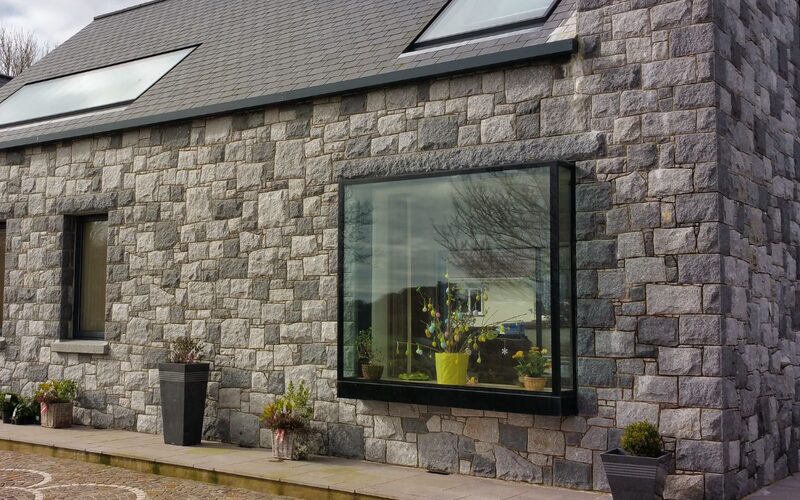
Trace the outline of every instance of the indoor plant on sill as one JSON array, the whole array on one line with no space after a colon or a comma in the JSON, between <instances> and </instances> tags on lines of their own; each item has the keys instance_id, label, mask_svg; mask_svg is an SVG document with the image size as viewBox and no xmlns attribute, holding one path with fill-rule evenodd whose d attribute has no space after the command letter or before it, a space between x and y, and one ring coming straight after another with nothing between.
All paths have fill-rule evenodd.
<instances>
[{"instance_id":1,"label":"indoor plant on sill","mask_svg":"<svg viewBox=\"0 0 800 500\"><path fill-rule=\"evenodd\" d=\"M73 416L73 401L77 395L78 387L76 382L71 380L50 380L41 383L33 399L40 405L41 426L48 428L66 428L71 427Z\"/></svg>"},{"instance_id":2,"label":"indoor plant on sill","mask_svg":"<svg viewBox=\"0 0 800 500\"><path fill-rule=\"evenodd\" d=\"M19 403L20 399L18 395L13 393L0 393L0 410L2 413L2 422L7 424L11 423L14 411L16 407Z\"/></svg>"},{"instance_id":3,"label":"indoor plant on sill","mask_svg":"<svg viewBox=\"0 0 800 500\"><path fill-rule=\"evenodd\" d=\"M431 340L431 345L417 345L417 352L424 348L435 352L436 383L447 385L465 385L468 379L467 372L470 356L474 350L478 352L477 363L481 363L479 344L497 338L498 334L504 332L502 324L476 327L477 317L472 311L467 311L464 302L459 296L456 285L450 283L445 290L446 313L435 307L431 299L423 295L419 289L423 302L422 312L430 315L430 321L425 323L425 337ZM486 300L485 292L481 299Z\"/></svg>"},{"instance_id":4,"label":"indoor plant on sill","mask_svg":"<svg viewBox=\"0 0 800 500\"><path fill-rule=\"evenodd\" d=\"M357 338L357 345L361 367L363 377L371 381L376 381L381 379L384 371L384 365L379 362L379 357L373 349L372 336L372 329L368 328L359 332Z\"/></svg>"},{"instance_id":5,"label":"indoor plant on sill","mask_svg":"<svg viewBox=\"0 0 800 500\"><path fill-rule=\"evenodd\" d=\"M547 380L544 376L545 370L551 366L550 361L546 357L548 353L547 349L541 349L536 346L532 346L528 352L518 351L511 358L517 361L516 369L526 390L535 391L539 391L544 390Z\"/></svg>"},{"instance_id":6,"label":"indoor plant on sill","mask_svg":"<svg viewBox=\"0 0 800 500\"><path fill-rule=\"evenodd\" d=\"M669 471L670 454L663 451L661 438L655 426L648 422L642 421L631 424L626 428L620 441L621 449L615 449L601 454L602 460L613 498L617 500L640 500L661 498L666 477Z\"/></svg>"},{"instance_id":7,"label":"indoor plant on sill","mask_svg":"<svg viewBox=\"0 0 800 500\"><path fill-rule=\"evenodd\" d=\"M202 438L203 424L209 374L209 364L201 362L202 354L196 341L187 337L177 339L169 344L169 362L159 364L159 378L164 438L166 444L189 446L200 444Z\"/></svg>"},{"instance_id":8,"label":"indoor plant on sill","mask_svg":"<svg viewBox=\"0 0 800 500\"><path fill-rule=\"evenodd\" d=\"M272 432L272 442L273 456L277 459L300 460L307 457L307 448L302 438L308 431L309 420L312 414L312 409L309 403L310 394L303 380L297 388L291 381L284 395L277 398L275 402L265 406L261 420Z\"/></svg>"}]
</instances>

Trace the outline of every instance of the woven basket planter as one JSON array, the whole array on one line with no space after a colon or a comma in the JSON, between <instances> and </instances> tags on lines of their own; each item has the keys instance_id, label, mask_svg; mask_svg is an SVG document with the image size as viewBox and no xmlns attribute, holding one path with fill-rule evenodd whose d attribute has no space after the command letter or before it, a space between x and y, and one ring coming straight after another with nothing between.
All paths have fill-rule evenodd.
<instances>
[{"instance_id":1,"label":"woven basket planter","mask_svg":"<svg viewBox=\"0 0 800 500\"><path fill-rule=\"evenodd\" d=\"M273 457L280 460L298 460L299 458L296 446L295 434L291 432L281 432L273 431L272 443Z\"/></svg>"},{"instance_id":2,"label":"woven basket planter","mask_svg":"<svg viewBox=\"0 0 800 500\"><path fill-rule=\"evenodd\" d=\"M67 403L41 403L41 426L48 428L67 428L72 426L73 414L73 405L72 401Z\"/></svg>"}]
</instances>

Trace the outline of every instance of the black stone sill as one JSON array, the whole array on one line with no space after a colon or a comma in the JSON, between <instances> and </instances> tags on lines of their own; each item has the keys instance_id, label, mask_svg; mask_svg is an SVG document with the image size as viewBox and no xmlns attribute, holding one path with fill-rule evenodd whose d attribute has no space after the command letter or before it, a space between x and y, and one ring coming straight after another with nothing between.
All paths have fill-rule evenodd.
<instances>
[{"instance_id":1,"label":"black stone sill","mask_svg":"<svg viewBox=\"0 0 800 500\"><path fill-rule=\"evenodd\" d=\"M558 416L577 415L577 397L574 391L560 395L520 391L506 391L477 387L437 386L433 384L427 384L338 379L337 384L337 397L344 398L452 407L480 410L503 411L515 413Z\"/></svg>"},{"instance_id":2,"label":"black stone sill","mask_svg":"<svg viewBox=\"0 0 800 500\"><path fill-rule=\"evenodd\" d=\"M578 45L576 39L564 39L510 50L436 63L348 80L272 94L236 100L217 104L123 120L114 122L30 136L4 141L0 140L0 150L109 132L238 111L277 104L282 104L337 94L359 91L396 84L478 70L531 60L570 55L577 51Z\"/></svg>"}]
</instances>

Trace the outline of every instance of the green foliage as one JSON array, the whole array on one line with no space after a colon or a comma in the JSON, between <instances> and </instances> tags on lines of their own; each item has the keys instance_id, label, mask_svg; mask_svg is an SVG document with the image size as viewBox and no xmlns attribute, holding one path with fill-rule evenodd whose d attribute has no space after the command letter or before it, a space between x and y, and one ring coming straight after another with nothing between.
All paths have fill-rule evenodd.
<instances>
[{"instance_id":1,"label":"green foliage","mask_svg":"<svg viewBox=\"0 0 800 500\"><path fill-rule=\"evenodd\" d=\"M303 380L297 387L291 381L284 395L277 398L275 402L265 406L261 419L267 427L274 431L276 430L291 431L301 431L306 429L310 418L312 414L312 409L309 403L310 393Z\"/></svg>"},{"instance_id":2,"label":"green foliage","mask_svg":"<svg viewBox=\"0 0 800 500\"><path fill-rule=\"evenodd\" d=\"M39 403L64 403L71 402L77 397L78 386L75 381L64 379L66 380L49 380L40 384L38 389L34 396L34 400Z\"/></svg>"},{"instance_id":3,"label":"green foliage","mask_svg":"<svg viewBox=\"0 0 800 500\"><path fill-rule=\"evenodd\" d=\"M518 351L511 358L518 361L515 368L519 375L531 377L542 377L546 369L551 367L551 362L548 357L548 353L547 349L541 349L533 345L528 352Z\"/></svg>"},{"instance_id":4,"label":"green foliage","mask_svg":"<svg viewBox=\"0 0 800 500\"><path fill-rule=\"evenodd\" d=\"M658 431L654 425L646 421L641 421L630 424L625 430L621 438L620 443L625 452L631 455L646 457L657 457L661 456L663 452L662 441Z\"/></svg>"},{"instance_id":5,"label":"green foliage","mask_svg":"<svg viewBox=\"0 0 800 500\"><path fill-rule=\"evenodd\" d=\"M20 398L17 394L13 393L8 393L0 392L0 411L13 412L14 408L19 404ZM8 396L8 401L5 400Z\"/></svg>"},{"instance_id":6,"label":"green foliage","mask_svg":"<svg viewBox=\"0 0 800 500\"><path fill-rule=\"evenodd\" d=\"M426 373L422 372L412 372L410 373L404 372L399 374L399 378L402 380L413 381L425 381L430 380L430 376Z\"/></svg>"},{"instance_id":7,"label":"green foliage","mask_svg":"<svg viewBox=\"0 0 800 500\"><path fill-rule=\"evenodd\" d=\"M13 417L17 423L32 423L40 413L40 404L36 400L23 397L20 397L18 403L15 408Z\"/></svg>"},{"instance_id":8,"label":"green foliage","mask_svg":"<svg viewBox=\"0 0 800 500\"><path fill-rule=\"evenodd\" d=\"M359 331L357 335L357 346L359 357L359 359L366 363L380 362L379 356L374 352L372 338L372 328L370 327L366 329Z\"/></svg>"},{"instance_id":9,"label":"green foliage","mask_svg":"<svg viewBox=\"0 0 800 500\"><path fill-rule=\"evenodd\" d=\"M169 358L170 362L175 363L188 364L201 362L203 358L203 354L197 341L189 337L180 337L169 343Z\"/></svg>"}]
</instances>

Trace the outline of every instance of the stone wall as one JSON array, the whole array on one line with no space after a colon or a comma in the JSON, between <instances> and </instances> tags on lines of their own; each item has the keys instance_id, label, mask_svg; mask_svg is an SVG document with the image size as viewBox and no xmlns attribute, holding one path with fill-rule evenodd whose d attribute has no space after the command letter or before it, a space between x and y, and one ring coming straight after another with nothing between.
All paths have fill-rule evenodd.
<instances>
[{"instance_id":1,"label":"stone wall","mask_svg":"<svg viewBox=\"0 0 800 500\"><path fill-rule=\"evenodd\" d=\"M666 498L732 497L738 470L745 488L783 473L797 456L797 431L788 430L798 363L792 325L796 248L788 245L797 230L791 174L754 178L758 169L728 160L749 152L774 171L788 162L789 114L759 118L775 131L762 136L758 155L753 108L763 109L766 94L726 102L723 49L715 61L714 50L734 23L714 18L711 0L581 0L574 19L581 52L569 60L547 61L195 121L0 153L0 218L8 221L5 352L0 352L0 386L29 393L41 379L63 376L80 380L84 389L75 419L83 424L158 432L160 428L157 363L165 358L164 342L186 334L205 341L213 369L206 423L208 437L252 446L269 444L269 435L258 427L258 414L292 379L310 382L323 451L376 461L578 488L607 489L599 453L617 444L623 426L642 418L657 423L675 457L675 473L669 477ZM564 418L336 399L337 182L340 178L486 166L545 160L576 161L580 415ZM68 321L68 261L70 215L109 212L107 356L52 353L51 349ZM748 390L764 401L755 415L738 409ZM764 454L779 441L786 444L767 467ZM782 58L763 63L779 76ZM759 84L776 94L775 77ZM782 11L771 18L783 29L786 25ZM743 421L749 436L731 433ZM750 132L750 143L729 139ZM745 363L747 380L733 372ZM751 52L737 52L740 67ZM742 153L732 143L754 146ZM751 20L768 14L752 9Z\"/></svg>"},{"instance_id":2,"label":"stone wall","mask_svg":"<svg viewBox=\"0 0 800 500\"><path fill-rule=\"evenodd\" d=\"M723 440L727 443L731 461L740 468L735 477L725 479L739 496L798 471L798 455L800 447L800 347L798 341L800 295L797 264L800 223L797 182L800 178L798 127L800 96L800 20L797 2L747 0L739 2L719 2L716 18L718 57L715 78L719 86L719 125L720 139L718 180L723 198L719 217L725 237L721 254L724 316L722 357L727 367L725 375L735 384L735 391L727 395L736 408L725 413Z\"/></svg>"}]
</instances>

